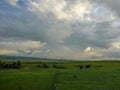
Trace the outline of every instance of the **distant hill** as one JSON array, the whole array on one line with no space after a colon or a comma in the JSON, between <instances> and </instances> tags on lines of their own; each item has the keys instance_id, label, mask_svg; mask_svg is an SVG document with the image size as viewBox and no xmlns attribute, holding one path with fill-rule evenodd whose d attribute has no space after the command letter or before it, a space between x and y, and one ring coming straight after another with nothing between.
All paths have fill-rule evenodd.
<instances>
[{"instance_id":1,"label":"distant hill","mask_svg":"<svg viewBox=\"0 0 120 90\"><path fill-rule=\"evenodd\" d=\"M0 55L0 60L54 60L52 59L44 58L40 58L28 57L15 56L12 56Z\"/></svg>"}]
</instances>

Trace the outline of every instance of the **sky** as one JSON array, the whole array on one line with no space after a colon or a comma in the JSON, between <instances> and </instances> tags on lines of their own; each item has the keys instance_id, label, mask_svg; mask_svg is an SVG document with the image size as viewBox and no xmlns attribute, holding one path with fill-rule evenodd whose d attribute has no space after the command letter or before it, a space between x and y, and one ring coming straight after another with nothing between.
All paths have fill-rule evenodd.
<instances>
[{"instance_id":1,"label":"sky","mask_svg":"<svg viewBox=\"0 0 120 90\"><path fill-rule=\"evenodd\" d=\"M116 60L120 60L120 0L0 0L0 55L24 56L29 57L52 58L60 59L85 60L100 60L98 59L107 60L112 59Z\"/></svg>"}]
</instances>

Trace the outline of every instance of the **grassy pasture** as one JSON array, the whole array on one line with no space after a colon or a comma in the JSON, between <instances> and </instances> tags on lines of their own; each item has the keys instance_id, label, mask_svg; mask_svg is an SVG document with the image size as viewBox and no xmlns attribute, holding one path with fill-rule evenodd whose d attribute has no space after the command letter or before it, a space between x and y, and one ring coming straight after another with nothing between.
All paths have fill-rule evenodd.
<instances>
[{"instance_id":1,"label":"grassy pasture","mask_svg":"<svg viewBox=\"0 0 120 90\"><path fill-rule=\"evenodd\" d=\"M0 73L0 90L20 90L18 89L23 90L51 90L52 86L53 78L54 74L51 70L51 72L48 70L42 71L44 70L36 70L32 69L34 70L1 70Z\"/></svg>"},{"instance_id":2,"label":"grassy pasture","mask_svg":"<svg viewBox=\"0 0 120 90\"><path fill-rule=\"evenodd\" d=\"M49 66L49 68L45 68L47 69L37 67L37 65L41 64L43 62L35 61L30 61L24 62L26 61L22 62L22 69L0 69L0 90L55 90L54 85L55 83L56 85L57 90L120 90L120 62L118 61L103 61L99 62L95 61L87 62L70 61L60 62L52 62L46 61L45 64L46 62ZM83 65L84 66L88 64L91 64L91 68L86 69L88 68L83 67L83 69L79 69L79 65ZM54 64L55 64L60 67L66 67L63 69L56 69L52 67L53 65ZM30 68L25 68L26 66ZM7 61L6 61L4 62L9 62ZM57 76L56 74L57 71ZM75 75L76 77L73 76Z\"/></svg>"}]
</instances>

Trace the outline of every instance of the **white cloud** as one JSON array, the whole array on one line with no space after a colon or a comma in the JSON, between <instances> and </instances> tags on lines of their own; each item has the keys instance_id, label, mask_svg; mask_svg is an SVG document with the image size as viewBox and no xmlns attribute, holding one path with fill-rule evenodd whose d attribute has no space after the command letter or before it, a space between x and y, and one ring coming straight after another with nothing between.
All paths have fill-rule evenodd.
<instances>
[{"instance_id":1,"label":"white cloud","mask_svg":"<svg viewBox=\"0 0 120 90\"><path fill-rule=\"evenodd\" d=\"M116 42L112 43L112 46L115 48L120 48L120 42Z\"/></svg>"},{"instance_id":2,"label":"white cloud","mask_svg":"<svg viewBox=\"0 0 120 90\"><path fill-rule=\"evenodd\" d=\"M17 2L20 0L5 0L5 1L14 7L20 8L19 4L18 6L17 3Z\"/></svg>"},{"instance_id":3,"label":"white cloud","mask_svg":"<svg viewBox=\"0 0 120 90\"><path fill-rule=\"evenodd\" d=\"M29 7L28 8L29 10L33 12L38 13L38 15L41 13L53 13L55 15L57 19L64 20L76 20L80 19L78 20L83 20L85 15L89 14L92 8L92 6L90 2L88 0L84 1L83 0L72 2L74 3L69 3L69 6L68 3L66 0L36 0L32 1L32 0L28 2Z\"/></svg>"},{"instance_id":4,"label":"white cloud","mask_svg":"<svg viewBox=\"0 0 120 90\"><path fill-rule=\"evenodd\" d=\"M93 51L93 48L92 47L88 47L83 51L85 52L89 52Z\"/></svg>"},{"instance_id":5,"label":"white cloud","mask_svg":"<svg viewBox=\"0 0 120 90\"><path fill-rule=\"evenodd\" d=\"M112 13L111 9L110 9L105 5L100 4L100 5L96 3L98 2L94 2L87 0L79 0L75 1L59 0L31 0L28 2L27 3L29 7L27 8L34 13L38 14L39 17L41 13L48 14L52 13L52 14L56 16L57 19L62 20L73 21L71 22L78 21L83 22L85 21L90 22L92 21L97 22L108 21L115 20L116 14L114 13Z\"/></svg>"}]
</instances>

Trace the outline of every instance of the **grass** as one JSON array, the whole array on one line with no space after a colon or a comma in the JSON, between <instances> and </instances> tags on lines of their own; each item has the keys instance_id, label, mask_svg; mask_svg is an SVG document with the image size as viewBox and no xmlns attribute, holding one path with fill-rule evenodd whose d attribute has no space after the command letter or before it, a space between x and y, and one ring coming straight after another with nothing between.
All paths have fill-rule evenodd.
<instances>
[{"instance_id":1,"label":"grass","mask_svg":"<svg viewBox=\"0 0 120 90\"><path fill-rule=\"evenodd\" d=\"M93 61L89 62L77 62L73 61L65 62L57 62L57 64L55 65L61 66L66 68L64 69L56 69L52 68L53 63L56 63L54 62L46 62L50 67L47 69L39 68L35 66L42 63L40 62L30 62L26 61L28 62L22 62L23 67L24 66L26 65L30 67L29 69L25 69L23 68L19 70L11 69L6 70L2 69L0 71L0 90L54 90L54 89L53 85L56 83L58 90L120 90L120 62L116 61L115 62L111 61L105 61L97 62ZM91 64L92 67L88 69L84 68L82 69L78 69L80 68L76 66L82 65L86 65L87 64ZM55 77L55 75L57 71L57 76ZM76 75L76 77L73 76ZM54 79L54 77L55 78L55 82Z\"/></svg>"},{"instance_id":2,"label":"grass","mask_svg":"<svg viewBox=\"0 0 120 90\"><path fill-rule=\"evenodd\" d=\"M49 70L43 70L45 71L41 70L1 70L0 73L0 90L19 90L21 87L21 90L51 90L52 88L52 84L53 80L54 72L50 72Z\"/></svg>"},{"instance_id":3,"label":"grass","mask_svg":"<svg viewBox=\"0 0 120 90\"><path fill-rule=\"evenodd\" d=\"M119 83L120 85L120 72L114 71L115 72L111 72L99 71L100 72L93 70L85 70L83 71L75 71L77 72L73 71L67 71L62 73L62 70L60 73L58 77L58 86L60 89L61 90L111 90L111 89L115 90L119 89L118 90L120 89ZM73 77L74 74L78 76L77 77Z\"/></svg>"}]
</instances>

